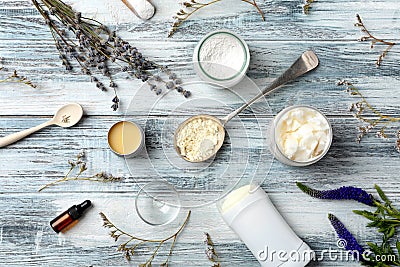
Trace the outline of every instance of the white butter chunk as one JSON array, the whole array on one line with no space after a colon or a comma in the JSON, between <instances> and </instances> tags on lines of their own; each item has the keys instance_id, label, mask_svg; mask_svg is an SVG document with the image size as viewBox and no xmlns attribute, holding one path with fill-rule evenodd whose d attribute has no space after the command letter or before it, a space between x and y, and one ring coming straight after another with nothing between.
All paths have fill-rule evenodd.
<instances>
[{"instance_id":1,"label":"white butter chunk","mask_svg":"<svg viewBox=\"0 0 400 267\"><path fill-rule=\"evenodd\" d=\"M314 159L324 152L329 142L330 130L329 124L325 117L315 110L307 107L299 107L291 110L282 116L276 126L276 141L281 152L287 157L292 160L300 162L306 162Z\"/></svg>"}]
</instances>

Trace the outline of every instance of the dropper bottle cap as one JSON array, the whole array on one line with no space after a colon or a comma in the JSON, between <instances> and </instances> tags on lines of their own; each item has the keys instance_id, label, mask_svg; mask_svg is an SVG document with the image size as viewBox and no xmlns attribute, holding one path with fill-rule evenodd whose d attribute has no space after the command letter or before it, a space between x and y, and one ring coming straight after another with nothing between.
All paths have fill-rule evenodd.
<instances>
[{"instance_id":1,"label":"dropper bottle cap","mask_svg":"<svg viewBox=\"0 0 400 267\"><path fill-rule=\"evenodd\" d=\"M85 201L78 205L75 205L69 208L68 211L69 214L72 218L74 220L78 219L83 215L84 211L90 207L91 207L91 201L89 200L85 200Z\"/></svg>"}]
</instances>

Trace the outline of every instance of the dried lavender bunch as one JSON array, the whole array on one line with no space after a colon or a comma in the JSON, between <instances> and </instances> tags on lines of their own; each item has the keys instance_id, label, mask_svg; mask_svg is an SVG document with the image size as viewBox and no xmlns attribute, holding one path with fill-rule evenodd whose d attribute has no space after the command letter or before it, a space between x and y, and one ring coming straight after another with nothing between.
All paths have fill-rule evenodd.
<instances>
[{"instance_id":1,"label":"dried lavender bunch","mask_svg":"<svg viewBox=\"0 0 400 267\"><path fill-rule=\"evenodd\" d=\"M170 30L167 37L171 37L184 22L192 15L196 12L203 8L211 5L218 2L223 1L221 0L215 0L204 3L197 2L196 0L188 0L181 3L181 7L179 11L173 16L174 21ZM263 21L265 21L265 17L263 12L259 7L255 0L239 0L241 1L249 4L256 8L258 12L261 16Z\"/></svg>"},{"instance_id":2,"label":"dried lavender bunch","mask_svg":"<svg viewBox=\"0 0 400 267\"><path fill-rule=\"evenodd\" d=\"M172 240L169 251L166 260L159 266L164 267L168 267L169 261L172 254L178 236L183 230L187 224L191 215L191 211L189 211L185 220L178 230L172 235L164 239L145 239L137 237L134 235L126 232L119 228L108 219L105 214L101 212L100 215L103 221L103 227L111 229L110 236L117 242L121 236L129 239L123 243L118 246L117 250L123 252L126 259L129 261L131 260L131 256L135 256L135 251L138 247L151 244L157 244L153 252L149 258L145 263L139 265L139 267L151 267L153 261L160 249L167 241Z\"/></svg>"},{"instance_id":3,"label":"dried lavender bunch","mask_svg":"<svg viewBox=\"0 0 400 267\"><path fill-rule=\"evenodd\" d=\"M359 258L364 254L365 250L357 241L352 234L348 231L344 225L337 217L332 214L328 214L328 218L335 231L340 239L345 241L343 245L345 249L353 253L353 256L359 256L358 259L362 259L363 258Z\"/></svg>"},{"instance_id":4,"label":"dried lavender bunch","mask_svg":"<svg viewBox=\"0 0 400 267\"><path fill-rule=\"evenodd\" d=\"M306 0L304 1L303 10L304 14L307 14L305 15L309 14L309 11L313 2L315 1L313 0Z\"/></svg>"},{"instance_id":5,"label":"dried lavender bunch","mask_svg":"<svg viewBox=\"0 0 400 267\"><path fill-rule=\"evenodd\" d=\"M299 182L296 182L296 185L305 193L315 198L323 199L338 200L354 200L359 202L370 206L374 206L374 199L372 195L368 193L364 190L360 188L349 186L343 186L339 188L331 190L319 190L313 189Z\"/></svg>"},{"instance_id":6,"label":"dried lavender bunch","mask_svg":"<svg viewBox=\"0 0 400 267\"><path fill-rule=\"evenodd\" d=\"M221 266L219 258L214 247L214 243L212 241L211 236L207 233L205 231L204 236L204 241L203 241L206 247L205 249L205 253L208 259L213 263L212 267L219 267Z\"/></svg>"},{"instance_id":7,"label":"dried lavender bunch","mask_svg":"<svg viewBox=\"0 0 400 267\"><path fill-rule=\"evenodd\" d=\"M109 29L103 24L93 19L83 17L81 13L73 10L72 7L59 0L32 0L34 5L45 20L46 24L48 25L63 64L67 70L72 70L72 61L76 62L79 66L83 74L88 75L91 81L96 84L97 88L103 91L107 90L105 83L100 80L99 75L107 79L109 83L108 87L112 89L115 95L113 99L111 107L114 111L118 109L120 101L116 91L117 85L114 81L113 77L119 73L125 73L132 77L148 83L150 89L158 95L162 93L164 87L169 90L176 90L186 97L190 97L190 92L185 90L181 87L182 81L171 71L167 67L159 65L152 61L147 59L134 47L116 35L116 32ZM117 67L117 70L110 68L111 65ZM164 78L156 74L163 74Z\"/></svg>"},{"instance_id":8,"label":"dried lavender bunch","mask_svg":"<svg viewBox=\"0 0 400 267\"><path fill-rule=\"evenodd\" d=\"M27 78L27 77L19 75L15 69L12 74L7 77L3 79L0 79L0 83L13 82L17 83L21 83L29 86L33 88L34 88L38 87ZM2 67L0 67L0 71L4 70L4 68Z\"/></svg>"},{"instance_id":9,"label":"dried lavender bunch","mask_svg":"<svg viewBox=\"0 0 400 267\"><path fill-rule=\"evenodd\" d=\"M381 64L384 58L395 44L397 43L387 41L377 38L371 34L367 28L365 26L359 14L356 15L357 21L355 24L355 26L360 28L361 30L365 35L360 38L359 41L362 42L366 41L370 41L370 48L372 49L378 43L386 45L386 49L381 53L376 61L376 66L381 66Z\"/></svg>"},{"instance_id":10,"label":"dried lavender bunch","mask_svg":"<svg viewBox=\"0 0 400 267\"><path fill-rule=\"evenodd\" d=\"M346 86L346 91L352 96L358 96L361 100L357 102L352 104L349 109L350 111L354 112L354 116L364 124L364 125L358 127L359 134L356 140L359 144L363 137L377 127L380 126L379 130L376 132L376 136L385 139L389 138L385 131L389 125L400 121L400 117L395 117L384 115L381 113L370 104L358 89L351 83L345 80L342 80L337 83L338 86ZM372 118L368 118L364 115L367 111L371 112L379 118ZM396 148L400 153L400 142L398 139L396 142ZM396 137L400 140L400 134L397 132Z\"/></svg>"},{"instance_id":11,"label":"dried lavender bunch","mask_svg":"<svg viewBox=\"0 0 400 267\"><path fill-rule=\"evenodd\" d=\"M91 181L107 183L108 182L115 182L123 180L121 177L116 177L103 171L91 176L86 177L82 177L82 175L87 169L87 165L84 160L86 155L84 151L83 152L78 153L75 160L68 160L68 164L70 168L63 178L50 183L43 186L38 190L39 192L49 187L59 183L70 181L74 181L78 180L83 181ZM71 174L75 171L75 175Z\"/></svg>"}]
</instances>

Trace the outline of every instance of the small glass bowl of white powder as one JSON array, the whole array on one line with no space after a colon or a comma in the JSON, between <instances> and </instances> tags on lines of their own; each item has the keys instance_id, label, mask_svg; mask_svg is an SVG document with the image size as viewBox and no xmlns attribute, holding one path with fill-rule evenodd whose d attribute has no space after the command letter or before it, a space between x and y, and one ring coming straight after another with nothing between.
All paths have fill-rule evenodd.
<instances>
[{"instance_id":1,"label":"small glass bowl of white powder","mask_svg":"<svg viewBox=\"0 0 400 267\"><path fill-rule=\"evenodd\" d=\"M242 38L233 32L226 30L219 30L211 32L202 38L196 47L193 55L194 69L200 78L208 82L217 84L226 87L231 87L239 83L245 76L249 66L250 60L250 54L248 46Z\"/></svg>"},{"instance_id":2,"label":"small glass bowl of white powder","mask_svg":"<svg viewBox=\"0 0 400 267\"><path fill-rule=\"evenodd\" d=\"M312 107L306 106L291 106L278 113L271 125L270 130L270 150L278 160L285 164L292 166L306 166L315 163L325 156L331 145L333 137L333 133L331 125L326 117L318 110Z\"/></svg>"}]
</instances>

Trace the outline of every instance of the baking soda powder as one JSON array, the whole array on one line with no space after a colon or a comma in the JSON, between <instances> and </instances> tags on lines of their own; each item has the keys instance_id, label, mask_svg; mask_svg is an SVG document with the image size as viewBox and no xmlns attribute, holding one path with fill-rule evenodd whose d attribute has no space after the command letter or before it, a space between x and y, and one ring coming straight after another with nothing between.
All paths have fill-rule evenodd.
<instances>
[{"instance_id":1,"label":"baking soda powder","mask_svg":"<svg viewBox=\"0 0 400 267\"><path fill-rule=\"evenodd\" d=\"M206 39L201 47L199 54L199 60L204 71L210 76L216 79L229 79L241 72L246 60L246 53L240 40L234 36L228 33L219 33L212 35L207 39Z\"/></svg>"}]
</instances>

